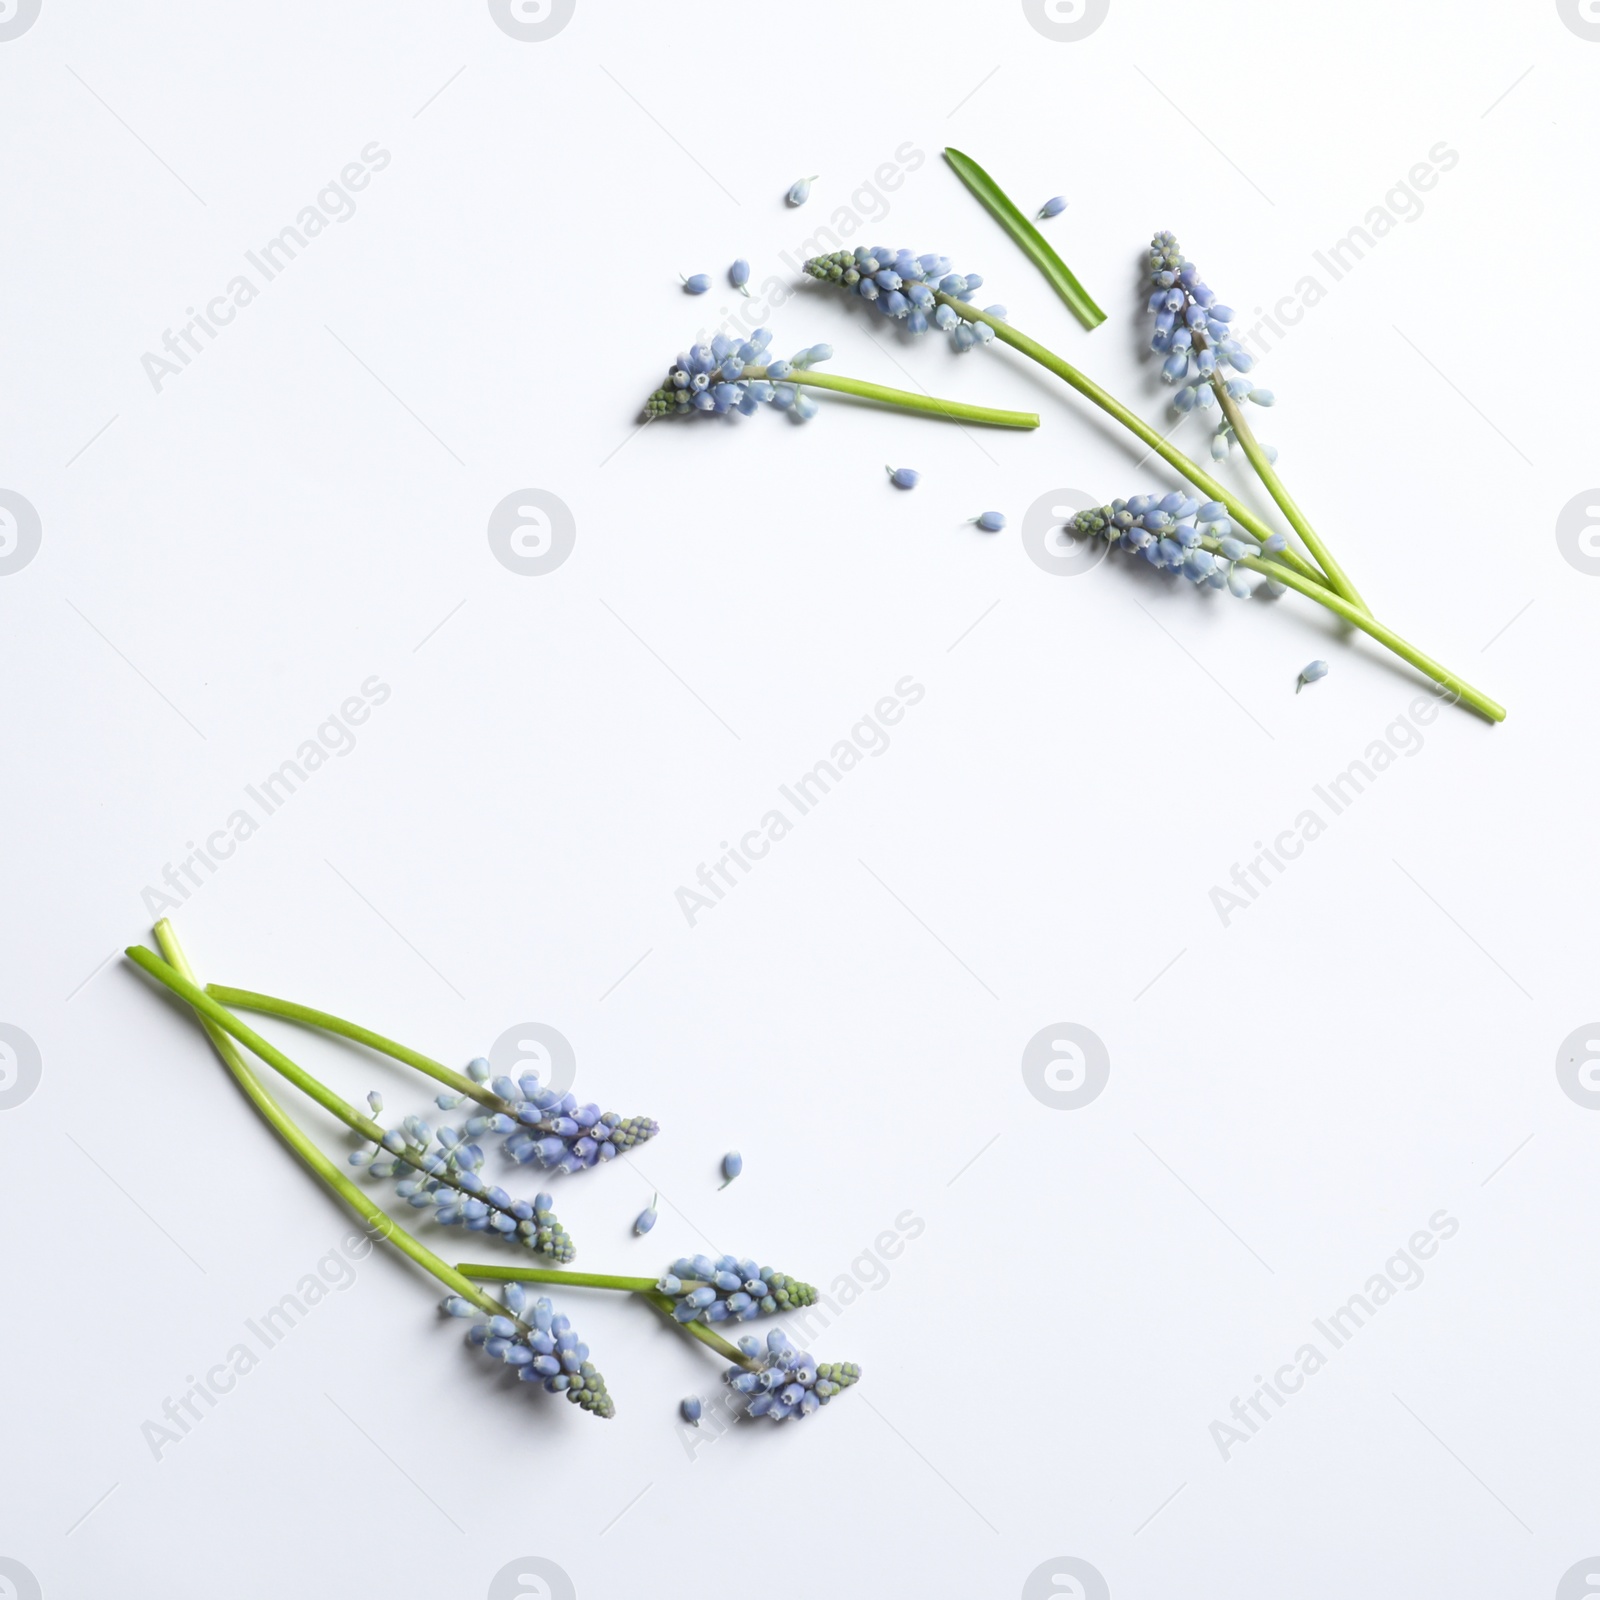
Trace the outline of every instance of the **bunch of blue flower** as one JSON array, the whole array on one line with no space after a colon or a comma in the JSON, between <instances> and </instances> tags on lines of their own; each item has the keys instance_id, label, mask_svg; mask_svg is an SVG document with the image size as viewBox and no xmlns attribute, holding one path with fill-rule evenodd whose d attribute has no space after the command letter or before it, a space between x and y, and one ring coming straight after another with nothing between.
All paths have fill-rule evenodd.
<instances>
[{"instance_id":1,"label":"bunch of blue flower","mask_svg":"<svg viewBox=\"0 0 1600 1600\"><path fill-rule=\"evenodd\" d=\"M816 1302L815 1288L749 1259L740 1260L728 1254L715 1260L705 1255L678 1259L657 1283L657 1290L674 1303L673 1314L676 1321L713 1324L803 1308Z\"/></svg>"},{"instance_id":2,"label":"bunch of blue flower","mask_svg":"<svg viewBox=\"0 0 1600 1600\"><path fill-rule=\"evenodd\" d=\"M765 1354L761 1354L758 1342L749 1337L739 1343L748 1363L760 1363L756 1371L745 1364L730 1367L724 1377L734 1390L747 1398L746 1413L753 1417L765 1416L776 1422L807 1417L860 1378L860 1367L853 1363L817 1364L809 1353L797 1349L780 1329L768 1333Z\"/></svg>"}]
</instances>

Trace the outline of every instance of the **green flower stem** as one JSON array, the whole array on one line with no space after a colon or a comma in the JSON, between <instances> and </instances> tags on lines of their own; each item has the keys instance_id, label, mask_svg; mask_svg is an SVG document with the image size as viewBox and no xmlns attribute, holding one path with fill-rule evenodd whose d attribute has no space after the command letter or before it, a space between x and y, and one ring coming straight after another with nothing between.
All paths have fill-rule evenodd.
<instances>
[{"instance_id":1,"label":"green flower stem","mask_svg":"<svg viewBox=\"0 0 1600 1600\"><path fill-rule=\"evenodd\" d=\"M436 1256L384 1212L301 1131L244 1061L229 1035L235 1032L207 1007L223 1011L202 992L167 919L155 926L156 937L171 965L167 965L142 946L129 947L126 952L131 960L195 1006L207 1034L227 1068L267 1122L304 1164L361 1218L377 1237L384 1238L452 1291L490 1315L503 1314L505 1309L458 1271ZM247 1034L251 1031L238 1024L238 1033Z\"/></svg>"},{"instance_id":2,"label":"green flower stem","mask_svg":"<svg viewBox=\"0 0 1600 1600\"><path fill-rule=\"evenodd\" d=\"M749 1359L734 1345L700 1322L681 1323L673 1316L674 1302L658 1290L655 1279L465 1262L457 1265L456 1270L462 1275L485 1281L526 1281L608 1289L636 1294L664 1312L673 1326L696 1338L746 1370L761 1371L759 1363Z\"/></svg>"},{"instance_id":3,"label":"green flower stem","mask_svg":"<svg viewBox=\"0 0 1600 1600\"><path fill-rule=\"evenodd\" d=\"M218 1002L218 994L246 993L209 986L200 994L205 1007L191 1000L201 1010L202 1020L228 1031L272 1067L350 1128L417 1172L428 1172L422 1162L406 1150L390 1151L382 1144L386 1130L244 1025ZM482 1200L482 1193L467 1188L448 1172L428 1174L467 1197ZM294 1012L305 1012L308 1008L290 1006L289 1002L274 1002ZM163 982L169 981L161 973L146 967Z\"/></svg>"},{"instance_id":4,"label":"green flower stem","mask_svg":"<svg viewBox=\"0 0 1600 1600\"><path fill-rule=\"evenodd\" d=\"M1449 671L1347 600L1323 587L1310 583L1298 574L1268 558L1245 556L1237 563L1262 574L1318 602L1398 655L1492 722L1505 720L1506 712L1502 706ZM1219 543L1213 539L1203 539L1201 545L1214 551Z\"/></svg>"},{"instance_id":5,"label":"green flower stem","mask_svg":"<svg viewBox=\"0 0 1600 1600\"><path fill-rule=\"evenodd\" d=\"M767 366L746 366L740 375L746 379L766 379L772 382L811 387L845 393L901 409L938 416L951 420L1022 429L1035 429L1041 424L1038 414L1012 411L956 402L809 369L796 369L783 379L769 379Z\"/></svg>"},{"instance_id":6,"label":"green flower stem","mask_svg":"<svg viewBox=\"0 0 1600 1600\"><path fill-rule=\"evenodd\" d=\"M351 1039L413 1067L459 1093L470 1097L493 1112L510 1112L507 1103L483 1085L426 1056L373 1031L312 1007L250 991L212 984L206 986L206 992L224 1005L259 1013L276 1015Z\"/></svg>"},{"instance_id":7,"label":"green flower stem","mask_svg":"<svg viewBox=\"0 0 1600 1600\"><path fill-rule=\"evenodd\" d=\"M1275 531L1199 465L1169 443L1137 415L1069 363L1006 322L938 290L934 299L950 307L966 320L982 322L992 328L998 338L1055 374L1141 439L1205 495L1226 505L1234 521L1262 543ZM1325 583L1324 576L1294 551L1284 551L1285 562L1311 583Z\"/></svg>"},{"instance_id":8,"label":"green flower stem","mask_svg":"<svg viewBox=\"0 0 1600 1600\"><path fill-rule=\"evenodd\" d=\"M652 1292L642 1296L660 1311L673 1326L695 1338L745 1370L754 1372L762 1370L760 1362L747 1357L733 1344L699 1321L681 1323L673 1315L673 1302L663 1294Z\"/></svg>"},{"instance_id":9,"label":"green flower stem","mask_svg":"<svg viewBox=\"0 0 1600 1600\"><path fill-rule=\"evenodd\" d=\"M456 1263L456 1270L464 1276L481 1281L557 1283L577 1287L600 1288L632 1293L649 1293L657 1290L657 1279L508 1265L496 1263L463 1263Z\"/></svg>"},{"instance_id":10,"label":"green flower stem","mask_svg":"<svg viewBox=\"0 0 1600 1600\"><path fill-rule=\"evenodd\" d=\"M1335 590L1361 611L1370 614L1370 610L1341 567L1328 551L1282 482L1254 434L1239 404L1228 392L1225 379L1219 373L1212 376L1212 386L1223 412L1257 474L1287 519L1301 537Z\"/></svg>"}]
</instances>

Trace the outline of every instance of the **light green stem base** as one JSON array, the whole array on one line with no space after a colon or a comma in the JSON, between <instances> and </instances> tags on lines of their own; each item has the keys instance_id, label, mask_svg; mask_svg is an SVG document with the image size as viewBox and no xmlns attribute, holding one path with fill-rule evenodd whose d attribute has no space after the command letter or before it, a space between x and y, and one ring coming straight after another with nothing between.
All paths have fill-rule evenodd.
<instances>
[{"instance_id":1,"label":"light green stem base","mask_svg":"<svg viewBox=\"0 0 1600 1600\"><path fill-rule=\"evenodd\" d=\"M404 1063L444 1084L455 1092L470 1097L492 1112L509 1112L509 1105L485 1086L424 1055L371 1030L320 1010L294 1002L251 991L212 984L206 986L206 993L225 1006L282 1017L353 1040Z\"/></svg>"},{"instance_id":2,"label":"light green stem base","mask_svg":"<svg viewBox=\"0 0 1600 1600\"><path fill-rule=\"evenodd\" d=\"M951 401L810 369L796 369L783 379L770 378L767 366L745 366L741 377L841 392L901 409L941 417L949 420L1020 429L1035 429L1041 424L1038 414L1013 411Z\"/></svg>"},{"instance_id":3,"label":"light green stem base","mask_svg":"<svg viewBox=\"0 0 1600 1600\"><path fill-rule=\"evenodd\" d=\"M131 946L125 952L132 961L194 1006L206 1031L226 1067L266 1121L305 1165L366 1224L374 1236L386 1240L452 1291L490 1315L504 1314L504 1307L419 1242L372 1201L302 1131L275 1100L233 1045L235 1036L256 1054L253 1033L200 989L169 922L164 919L155 926L156 938L172 964L165 963L143 946Z\"/></svg>"}]
</instances>

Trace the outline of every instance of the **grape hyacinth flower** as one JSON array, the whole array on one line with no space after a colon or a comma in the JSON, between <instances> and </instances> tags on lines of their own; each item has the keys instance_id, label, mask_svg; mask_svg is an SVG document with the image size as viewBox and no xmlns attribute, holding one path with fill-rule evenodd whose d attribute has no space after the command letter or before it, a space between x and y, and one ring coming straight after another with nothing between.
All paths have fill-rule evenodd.
<instances>
[{"instance_id":1,"label":"grape hyacinth flower","mask_svg":"<svg viewBox=\"0 0 1600 1600\"><path fill-rule=\"evenodd\" d=\"M690 1395L680 1401L680 1413L685 1422L698 1426L701 1418L703 1409L701 1400L698 1396Z\"/></svg>"},{"instance_id":2,"label":"grape hyacinth flower","mask_svg":"<svg viewBox=\"0 0 1600 1600\"><path fill-rule=\"evenodd\" d=\"M1059 215L1068 207L1065 197L1057 195L1046 201L1037 214L1038 220L1049 220Z\"/></svg>"},{"instance_id":3,"label":"grape hyacinth flower","mask_svg":"<svg viewBox=\"0 0 1600 1600\"><path fill-rule=\"evenodd\" d=\"M1328 675L1329 667L1326 661L1319 659L1310 662L1301 671L1296 682L1296 694L1304 686L1313 682L1318 681Z\"/></svg>"},{"instance_id":4,"label":"grape hyacinth flower","mask_svg":"<svg viewBox=\"0 0 1600 1600\"><path fill-rule=\"evenodd\" d=\"M798 1350L781 1330L774 1329L767 1335L767 1349L757 1372L740 1365L730 1367L724 1375L731 1388L747 1398L746 1414L753 1417L767 1416L776 1422L809 1416L842 1390L854 1384L860 1377L860 1367L854 1363L816 1363L808 1353Z\"/></svg>"},{"instance_id":5,"label":"grape hyacinth flower","mask_svg":"<svg viewBox=\"0 0 1600 1600\"><path fill-rule=\"evenodd\" d=\"M750 269L749 262L743 258L738 258L731 264L728 274L730 284L748 296L749 292L747 285L750 275Z\"/></svg>"},{"instance_id":6,"label":"grape hyacinth flower","mask_svg":"<svg viewBox=\"0 0 1600 1600\"><path fill-rule=\"evenodd\" d=\"M686 292L692 295L698 295L706 293L710 287L710 279L708 274L698 273L691 276L683 278L683 285Z\"/></svg>"},{"instance_id":7,"label":"grape hyacinth flower","mask_svg":"<svg viewBox=\"0 0 1600 1600\"><path fill-rule=\"evenodd\" d=\"M530 1304L522 1284L511 1282L502 1289L503 1315L492 1315L474 1323L467 1333L468 1342L491 1358L516 1370L519 1381L541 1382L548 1393L564 1393L568 1401L605 1419L615 1414L604 1380L589 1358L589 1347L572 1331L568 1317L555 1312L550 1299L542 1297ZM443 1301L443 1310L455 1317L484 1317L482 1309L460 1296L452 1296Z\"/></svg>"},{"instance_id":8,"label":"grape hyacinth flower","mask_svg":"<svg viewBox=\"0 0 1600 1600\"><path fill-rule=\"evenodd\" d=\"M794 208L802 205L809 199L811 183L815 181L817 174L795 181L787 191L786 202Z\"/></svg>"},{"instance_id":9,"label":"grape hyacinth flower","mask_svg":"<svg viewBox=\"0 0 1600 1600\"><path fill-rule=\"evenodd\" d=\"M915 488L920 480L920 474L914 469L905 467L895 468L886 467L891 483L898 489L907 490Z\"/></svg>"},{"instance_id":10,"label":"grape hyacinth flower","mask_svg":"<svg viewBox=\"0 0 1600 1600\"><path fill-rule=\"evenodd\" d=\"M740 1260L728 1254L716 1259L700 1255L676 1260L655 1286L657 1292L673 1302L673 1318L680 1323L716 1324L802 1308L814 1303L818 1294L813 1287L767 1267L758 1267L753 1259Z\"/></svg>"},{"instance_id":11,"label":"grape hyacinth flower","mask_svg":"<svg viewBox=\"0 0 1600 1600\"><path fill-rule=\"evenodd\" d=\"M724 1181L722 1187L725 1187L739 1176L743 1169L742 1155L736 1151L729 1151L723 1158L721 1165Z\"/></svg>"},{"instance_id":12,"label":"grape hyacinth flower","mask_svg":"<svg viewBox=\"0 0 1600 1600\"><path fill-rule=\"evenodd\" d=\"M765 403L799 421L809 420L818 409L806 388L817 388L850 394L902 409L952 419L1019 428L1037 427L1038 415L949 401L815 370L818 364L832 359L833 347L824 343L804 347L787 361L771 359L771 331L760 327L741 341L719 331L708 343L695 345L670 368L665 383L648 397L644 407L645 420L696 413L721 416L734 412L748 416Z\"/></svg>"},{"instance_id":13,"label":"grape hyacinth flower","mask_svg":"<svg viewBox=\"0 0 1600 1600\"><path fill-rule=\"evenodd\" d=\"M548 1170L573 1173L595 1167L651 1139L660 1129L650 1117L623 1118L615 1112L601 1113L596 1103L578 1104L575 1095L541 1087L535 1074L526 1074L517 1082L505 1076L492 1077L491 1063L480 1057L469 1063L466 1074L476 1084L486 1084L506 1110L467 1118L463 1132L470 1140L490 1132L507 1135L503 1150L520 1165L535 1163Z\"/></svg>"},{"instance_id":14,"label":"grape hyacinth flower","mask_svg":"<svg viewBox=\"0 0 1600 1600\"><path fill-rule=\"evenodd\" d=\"M1262 555L1263 548L1247 537L1238 537L1225 505L1216 501L1205 502L1177 491L1164 496L1140 495L1076 514L1071 523L1075 531L1087 537L1100 537L1129 553L1141 555L1151 566L1183 575L1198 585L1227 590L1237 598L1247 598L1253 591L1238 563Z\"/></svg>"},{"instance_id":15,"label":"grape hyacinth flower","mask_svg":"<svg viewBox=\"0 0 1600 1600\"><path fill-rule=\"evenodd\" d=\"M893 251L881 246L864 246L811 258L804 263L804 271L816 280L840 286L904 325L912 334L922 334L933 325L948 333L957 352L994 341L995 332L987 323L965 321L951 306L936 297L942 295L965 303L985 281L980 274L954 274L948 257L935 254L916 255L908 249ZM1004 307L989 307L987 313L1004 321Z\"/></svg>"},{"instance_id":16,"label":"grape hyacinth flower","mask_svg":"<svg viewBox=\"0 0 1600 1600\"><path fill-rule=\"evenodd\" d=\"M417 1210L433 1208L433 1220L445 1227L460 1226L470 1231L491 1233L564 1263L576 1258L574 1243L554 1213L552 1196L542 1192L530 1200L515 1200L501 1187L484 1183L481 1170L485 1159L482 1146L449 1125L434 1131L418 1117L408 1116L399 1126L382 1131L381 1143L369 1143L350 1155L350 1164L366 1168L374 1178L398 1180L395 1194Z\"/></svg>"},{"instance_id":17,"label":"grape hyacinth flower","mask_svg":"<svg viewBox=\"0 0 1600 1600\"><path fill-rule=\"evenodd\" d=\"M1198 268L1183 256L1174 235L1163 231L1153 236L1149 256L1150 293L1146 310L1156 317L1151 352L1165 356L1161 373L1166 383L1176 386L1172 407L1181 414L1218 405L1225 383L1227 398L1235 402L1246 400L1270 408L1276 396L1241 376L1254 366L1254 359L1237 340L1232 309L1218 302L1214 292L1200 279ZM1237 439L1233 407L1223 407L1211 449L1214 460L1225 460ZM1268 445L1261 447L1269 463L1276 461L1277 451ZM1242 375L1227 379L1227 368Z\"/></svg>"},{"instance_id":18,"label":"grape hyacinth flower","mask_svg":"<svg viewBox=\"0 0 1600 1600\"><path fill-rule=\"evenodd\" d=\"M993 533L1003 531L1006 525L1006 518L1003 513L993 510L984 512L972 519L982 531Z\"/></svg>"},{"instance_id":19,"label":"grape hyacinth flower","mask_svg":"<svg viewBox=\"0 0 1600 1600\"><path fill-rule=\"evenodd\" d=\"M658 1196L653 1196L652 1201L648 1207L636 1218L633 1229L634 1233L641 1236L651 1231L658 1221L657 1202Z\"/></svg>"}]
</instances>

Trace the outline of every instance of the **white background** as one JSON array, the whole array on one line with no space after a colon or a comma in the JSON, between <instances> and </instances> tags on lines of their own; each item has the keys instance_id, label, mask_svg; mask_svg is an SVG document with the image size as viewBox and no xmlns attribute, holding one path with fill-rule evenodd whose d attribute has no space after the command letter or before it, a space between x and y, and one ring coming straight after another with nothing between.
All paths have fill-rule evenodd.
<instances>
[{"instance_id":1,"label":"white background","mask_svg":"<svg viewBox=\"0 0 1600 1600\"><path fill-rule=\"evenodd\" d=\"M2 1114L6 1224L0 1548L46 1595L537 1594L504 1568L539 1555L581 1595L1019 1595L1040 1564L1074 1556L1119 1596L1547 1595L1595 1553L1600 1115L1561 1092L1556 1053L1599 1010L1590 917L1596 579L1561 557L1556 517L1593 480L1594 93L1600 54L1551 4L1119 0L1088 39L1050 41L1016 4L775 8L585 0L556 38L518 43L479 4L125 8L46 1L36 24L0 48L0 483L39 511L40 553L0 583L6 907L0 1017L39 1047L38 1091ZM818 1357L862 1362L863 1384L808 1423L682 1440L677 1399L718 1389L719 1366L637 1305L569 1296L619 1408L607 1425L476 1364L406 1262L374 1257L158 1460L141 1429L349 1232L347 1220L255 1119L190 1021L112 952L150 935L144 893L375 673L389 701L174 914L203 976L324 1004L458 1064L529 1019L573 1042L581 1092L664 1125L640 1156L557 1188L588 1268L649 1273L683 1250L750 1252L821 1285L871 1282L816 1341ZM1027 328L1166 426L1137 296L1140 247L1167 226L1242 314L1283 297L1442 140L1460 161L1262 364L1283 473L1384 619L1510 707L1500 728L1452 708L1229 927L1207 896L1408 710L1423 681L1296 598L1243 605L1110 562L1072 581L1045 575L1021 549L1022 512L1063 485L1104 497L1174 484L1121 432L1019 357L906 340L814 285L772 311L779 350L831 340L837 372L1042 414L1036 434L966 430L822 398L818 419L632 425L672 356L722 315L726 263L748 256L758 286L843 205L875 218L852 241L948 252ZM926 697L792 834L691 929L673 894L909 673ZM393 159L328 230L158 394L140 360L375 139ZM1274 1419L1224 1461L1209 1430L1443 1207L1459 1231ZM1110 315L1088 336L938 158L947 142L982 160L1024 205L1069 197L1050 235ZM515 576L489 550L489 510L529 486L572 507L576 551L547 577ZM1106 1042L1110 1084L1084 1109L1050 1110L1023 1083L1023 1045L1062 1020ZM282 1027L270 1031L343 1088L426 1109L403 1071ZM905 145L923 158L896 190L860 190ZM875 1241L907 1211L924 1227L889 1261ZM663 1220L647 1241L627 1225L657 1187ZM888 488L885 462L923 470L914 494ZM715 1164L733 1146L747 1173L719 1192ZM1297 669L1319 655L1332 674L1296 697ZM990 539L965 520L993 506L1012 526ZM819 173L806 210L783 191Z\"/></svg>"}]
</instances>

